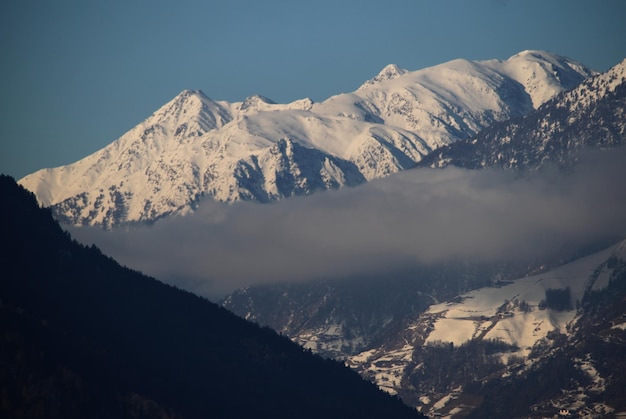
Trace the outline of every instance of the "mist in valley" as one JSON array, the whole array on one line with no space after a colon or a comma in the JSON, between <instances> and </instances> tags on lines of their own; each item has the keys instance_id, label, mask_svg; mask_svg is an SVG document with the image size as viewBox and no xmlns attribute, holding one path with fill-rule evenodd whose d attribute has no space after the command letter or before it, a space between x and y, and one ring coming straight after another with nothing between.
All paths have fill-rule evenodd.
<instances>
[{"instance_id":1,"label":"mist in valley","mask_svg":"<svg viewBox=\"0 0 626 419\"><path fill-rule=\"evenodd\" d=\"M626 150L622 148L583 153L575 170L565 172L547 167L538 174L529 175L489 169L474 171L455 168L408 170L361 186L288 199L271 204L239 203L228 205L205 199L193 213L160 220L152 225L120 228L108 231L93 227L66 227L77 240L89 245L93 243L122 264L211 299L218 299L238 288L258 284L382 275L402 267L464 259L485 262L529 260L561 251L566 246L576 246L609 238L626 237L626 188L623 183L626 178Z\"/></svg>"}]
</instances>

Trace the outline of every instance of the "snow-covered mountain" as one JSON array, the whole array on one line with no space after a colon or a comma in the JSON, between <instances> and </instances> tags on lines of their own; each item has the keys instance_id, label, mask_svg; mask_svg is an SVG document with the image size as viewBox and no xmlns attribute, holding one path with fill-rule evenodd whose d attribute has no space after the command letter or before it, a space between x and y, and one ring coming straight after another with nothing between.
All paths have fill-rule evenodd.
<instances>
[{"instance_id":1,"label":"snow-covered mountain","mask_svg":"<svg viewBox=\"0 0 626 419\"><path fill-rule=\"evenodd\" d=\"M150 222L165 216L190 211L203 196L226 202L249 200L264 202L317 191L354 185L412 167L432 150L473 136L492 123L527 114L558 93L572 88L594 73L582 65L560 56L539 51L525 51L505 60L474 61L458 60L417 71L409 71L390 65L354 92L334 96L319 104L305 98L288 104L277 104L261 96L252 96L241 102L214 101L199 91L184 91L140 124L106 147L75 163L57 168L40 170L21 179L19 183L35 193L41 203L52 208L58 219L71 224L112 226L128 222Z\"/></svg>"},{"instance_id":2,"label":"snow-covered mountain","mask_svg":"<svg viewBox=\"0 0 626 419\"><path fill-rule=\"evenodd\" d=\"M438 149L419 162L420 166L441 167L451 165L473 169L486 167L513 168L534 171L549 162L563 167L575 163L574 154L585 148L606 149L626 144L626 60L623 61L602 74L589 78L572 90L563 93L553 98L538 109L523 117L506 123L495 124L482 131L474 138L445 146Z\"/></svg>"}]
</instances>

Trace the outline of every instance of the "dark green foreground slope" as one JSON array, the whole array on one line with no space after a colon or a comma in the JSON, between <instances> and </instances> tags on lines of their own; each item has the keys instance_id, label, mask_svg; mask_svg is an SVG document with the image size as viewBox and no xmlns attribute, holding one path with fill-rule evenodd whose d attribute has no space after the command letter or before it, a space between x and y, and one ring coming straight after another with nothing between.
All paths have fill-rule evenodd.
<instances>
[{"instance_id":1,"label":"dark green foreground slope","mask_svg":"<svg viewBox=\"0 0 626 419\"><path fill-rule=\"evenodd\" d=\"M39 208L33 195L19 186L9 176L0 176L0 215L2 246L0 263L0 417L93 418L408 418L420 417L397 399L391 398L338 363L312 355L283 337L245 321L212 303L121 266L94 247L89 248L78 244L53 220L48 210Z\"/></svg>"}]
</instances>

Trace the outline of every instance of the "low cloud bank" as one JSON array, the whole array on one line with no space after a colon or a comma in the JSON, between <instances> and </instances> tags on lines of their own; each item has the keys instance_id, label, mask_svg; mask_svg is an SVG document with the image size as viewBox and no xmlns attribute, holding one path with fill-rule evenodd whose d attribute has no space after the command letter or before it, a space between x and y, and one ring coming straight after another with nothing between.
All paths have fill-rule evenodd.
<instances>
[{"instance_id":1,"label":"low cloud bank","mask_svg":"<svg viewBox=\"0 0 626 419\"><path fill-rule=\"evenodd\" d=\"M547 170L539 176L520 177L513 173L493 170L472 171L454 168L442 170L419 169L406 171L362 186L289 199L272 204L241 203L230 206L209 201L204 202L195 213L160 221L152 226L106 231L94 228L69 228L72 235L85 244L94 243L106 253L125 265L210 298L218 298L242 286L279 281L302 281L324 278L337 278L388 271L403 265L440 262L458 258L473 258L480 261L519 260L539 256L573 242L582 242L611 235L626 237L626 148L583 154L576 170L570 173Z\"/></svg>"}]
</instances>

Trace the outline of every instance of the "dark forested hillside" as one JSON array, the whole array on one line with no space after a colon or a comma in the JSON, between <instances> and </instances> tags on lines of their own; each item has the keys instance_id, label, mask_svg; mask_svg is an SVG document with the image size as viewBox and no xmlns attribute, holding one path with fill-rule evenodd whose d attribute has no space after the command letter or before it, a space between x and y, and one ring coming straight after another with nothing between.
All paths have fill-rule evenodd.
<instances>
[{"instance_id":1,"label":"dark forested hillside","mask_svg":"<svg viewBox=\"0 0 626 419\"><path fill-rule=\"evenodd\" d=\"M0 417L91 418L314 418L382 418L406 418L419 416L399 400L391 398L338 363L315 356L266 328L261 328L236 317L217 305L121 266L95 248L79 245L57 225L48 210L39 208L33 195L17 185L12 178L0 175L0 218L2 237L0 295Z\"/></svg>"}]
</instances>

